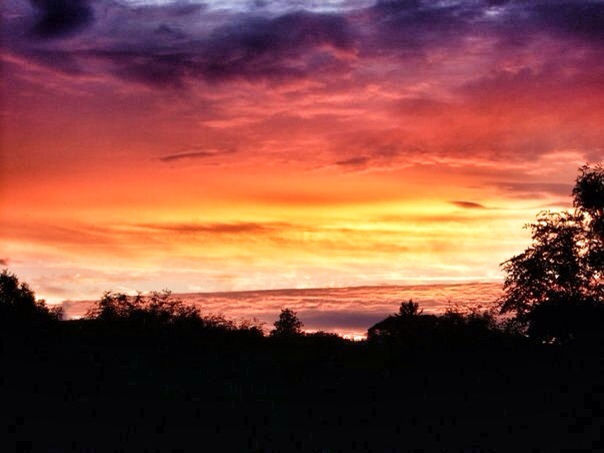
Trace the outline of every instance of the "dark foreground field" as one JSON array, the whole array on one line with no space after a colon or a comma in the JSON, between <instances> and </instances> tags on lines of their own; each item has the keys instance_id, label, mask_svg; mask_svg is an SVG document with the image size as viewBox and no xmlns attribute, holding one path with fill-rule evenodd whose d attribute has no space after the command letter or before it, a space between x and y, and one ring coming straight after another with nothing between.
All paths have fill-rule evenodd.
<instances>
[{"instance_id":1,"label":"dark foreground field","mask_svg":"<svg viewBox=\"0 0 604 453\"><path fill-rule=\"evenodd\" d=\"M322 335L280 339L263 337L254 332L185 332L172 329L129 330L87 321L57 322L34 330L6 329L2 332L2 423L7 433L2 451L82 452L125 451L431 451L496 452L603 451L604 406L602 349L596 345L567 347L536 345L518 339L504 337L487 340L416 345L353 343Z\"/></svg>"}]
</instances>

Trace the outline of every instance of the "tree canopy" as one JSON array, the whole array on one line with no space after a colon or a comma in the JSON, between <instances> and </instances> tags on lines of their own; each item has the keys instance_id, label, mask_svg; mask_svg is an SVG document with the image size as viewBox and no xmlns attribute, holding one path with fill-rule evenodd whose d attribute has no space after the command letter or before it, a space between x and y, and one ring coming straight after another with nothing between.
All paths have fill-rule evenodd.
<instances>
[{"instance_id":1,"label":"tree canopy","mask_svg":"<svg viewBox=\"0 0 604 453\"><path fill-rule=\"evenodd\" d=\"M3 270L0 274L0 319L6 322L33 321L42 321L55 320L61 317L61 309L49 309L43 300L36 300L34 293L27 284L18 280L17 276L7 270Z\"/></svg>"},{"instance_id":2,"label":"tree canopy","mask_svg":"<svg viewBox=\"0 0 604 453\"><path fill-rule=\"evenodd\" d=\"M139 294L131 296L121 293L106 292L103 296L86 314L86 318L107 321L126 321L150 324L168 324L188 322L201 323L202 319L198 307L184 304L180 299L172 297L170 291L165 290L160 292L153 292L146 296Z\"/></svg>"},{"instance_id":3,"label":"tree canopy","mask_svg":"<svg viewBox=\"0 0 604 453\"><path fill-rule=\"evenodd\" d=\"M270 332L272 336L283 337L291 336L300 335L303 324L301 320L297 317L297 313L289 308L284 308L281 312L278 319L274 324L274 330Z\"/></svg>"},{"instance_id":4,"label":"tree canopy","mask_svg":"<svg viewBox=\"0 0 604 453\"><path fill-rule=\"evenodd\" d=\"M420 309L418 303L414 302L411 299L407 302L401 302L398 313L396 316L408 318L407 317L419 316L423 313L423 309Z\"/></svg>"},{"instance_id":5,"label":"tree canopy","mask_svg":"<svg viewBox=\"0 0 604 453\"><path fill-rule=\"evenodd\" d=\"M511 258L502 264L505 273L504 294L500 301L500 312L513 315L518 322L526 327L529 335L545 341L564 342L594 331L593 320L601 318L604 305L604 285L603 280L604 264L604 169L601 164L591 166L587 165L581 167L572 193L574 210L558 212L544 211L538 214L536 221L528 225L531 231L532 243L524 252Z\"/></svg>"}]
</instances>

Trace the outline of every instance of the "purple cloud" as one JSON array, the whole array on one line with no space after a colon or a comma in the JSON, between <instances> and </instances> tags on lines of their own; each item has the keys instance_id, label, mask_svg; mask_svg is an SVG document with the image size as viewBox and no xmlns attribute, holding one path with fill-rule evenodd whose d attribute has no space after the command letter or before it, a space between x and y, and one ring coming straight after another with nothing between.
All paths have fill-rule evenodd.
<instances>
[{"instance_id":1,"label":"purple cloud","mask_svg":"<svg viewBox=\"0 0 604 453\"><path fill-rule=\"evenodd\" d=\"M55 38L67 36L78 31L93 22L93 11L88 0L31 0L31 4L35 8L36 20L33 29L34 34L39 38Z\"/></svg>"},{"instance_id":2,"label":"purple cloud","mask_svg":"<svg viewBox=\"0 0 604 453\"><path fill-rule=\"evenodd\" d=\"M202 80L214 83L239 79L277 82L329 73L344 73L351 70L349 63L342 55L347 52L362 57L426 58L429 49L453 49L464 45L467 38L489 37L499 41L500 45L526 43L537 33L542 32L584 40L593 44L604 37L604 8L602 3L588 0L535 2L475 1L441 2L414 0L381 0L372 6L351 10L349 4L328 14L303 9L275 14L263 8L250 7L246 10L214 10L203 4L175 2L159 5L132 5L104 0L31 0L32 8L12 11L13 4L3 13L5 46L14 52L48 66L72 74L90 71L103 71L123 79L157 87L184 87L187 81ZM26 15L32 26L33 38L20 33ZM517 30L524 30L519 41ZM48 45L39 46L40 41L48 41ZM68 35L70 40L55 40Z\"/></svg>"}]
</instances>

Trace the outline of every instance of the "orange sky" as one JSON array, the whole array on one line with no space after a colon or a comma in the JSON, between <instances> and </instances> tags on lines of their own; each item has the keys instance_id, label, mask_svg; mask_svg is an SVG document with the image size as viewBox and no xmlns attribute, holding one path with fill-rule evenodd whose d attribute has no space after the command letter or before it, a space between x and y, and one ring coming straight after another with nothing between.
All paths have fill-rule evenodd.
<instances>
[{"instance_id":1,"label":"orange sky","mask_svg":"<svg viewBox=\"0 0 604 453\"><path fill-rule=\"evenodd\" d=\"M193 2L81 2L78 10L57 20L52 2L9 1L3 5L0 185L0 259L48 301L97 297L105 290L133 291L169 288L176 292L217 291L430 282L501 280L499 263L527 246L529 237L523 227L540 209L566 207L578 165L604 156L604 43L597 13L590 23L585 16L597 2L554 2L540 8L529 2L389 2L335 1L304 9L290 2L197 4ZM573 13L584 19L569 28Z\"/></svg>"}]
</instances>

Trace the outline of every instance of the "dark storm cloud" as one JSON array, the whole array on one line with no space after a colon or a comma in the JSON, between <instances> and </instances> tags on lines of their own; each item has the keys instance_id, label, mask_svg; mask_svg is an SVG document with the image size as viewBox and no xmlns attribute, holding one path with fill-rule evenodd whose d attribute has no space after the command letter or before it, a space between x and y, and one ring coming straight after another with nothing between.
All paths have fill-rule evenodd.
<instances>
[{"instance_id":1,"label":"dark storm cloud","mask_svg":"<svg viewBox=\"0 0 604 453\"><path fill-rule=\"evenodd\" d=\"M224 27L215 31L207 43L203 56L202 70L206 78L222 79L243 76L249 78L261 78L273 74L286 76L320 71L322 67L336 62L325 55L319 55L301 63L300 57L322 46L329 46L341 50L351 49L353 44L347 21L343 18L335 15L314 14L303 12L298 12L271 19L251 19L239 24ZM297 60L288 65L287 59Z\"/></svg>"},{"instance_id":2,"label":"dark storm cloud","mask_svg":"<svg viewBox=\"0 0 604 453\"><path fill-rule=\"evenodd\" d=\"M93 12L88 0L29 0L36 11L36 20L33 30L34 34L41 38L53 38L65 36L76 32L93 21Z\"/></svg>"},{"instance_id":3,"label":"dark storm cloud","mask_svg":"<svg viewBox=\"0 0 604 453\"><path fill-rule=\"evenodd\" d=\"M247 17L217 28L209 35L201 39L185 35L182 30L162 24L152 30L153 36L136 45L113 45L107 48L94 48L65 55L65 59L100 60L109 64L108 70L122 79L131 80L158 87L182 87L185 81L199 79L211 82L218 82L236 79L279 81L303 77L344 66L344 62L325 49L329 48L344 51L352 48L353 42L346 19L333 15L297 12L270 19ZM44 57L37 55L39 62Z\"/></svg>"},{"instance_id":4,"label":"dark storm cloud","mask_svg":"<svg viewBox=\"0 0 604 453\"><path fill-rule=\"evenodd\" d=\"M105 72L126 80L157 87L183 87L188 81L201 80L214 83L235 80L278 82L319 76L323 74L345 74L353 69L344 54L360 57L426 58L430 50L459 48L467 38L490 36L501 43L520 45L539 32L572 37L595 43L604 36L604 10L602 1L468 1L442 2L411 0L381 0L372 6L353 10L346 8L329 14L301 9L269 15L263 8L251 7L246 11L232 9L214 10L203 4L178 2L156 5L137 5L107 0L30 0L34 37L20 34L23 11L13 15L9 9L5 15L4 45L14 52L60 71L75 75L85 72ZM71 36L69 41L51 39Z\"/></svg>"}]
</instances>

